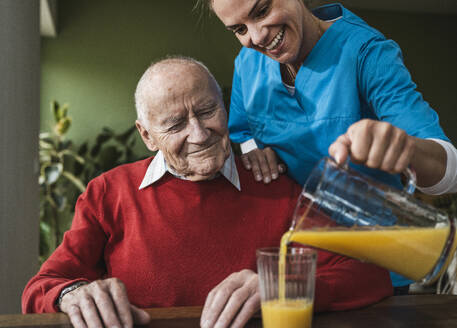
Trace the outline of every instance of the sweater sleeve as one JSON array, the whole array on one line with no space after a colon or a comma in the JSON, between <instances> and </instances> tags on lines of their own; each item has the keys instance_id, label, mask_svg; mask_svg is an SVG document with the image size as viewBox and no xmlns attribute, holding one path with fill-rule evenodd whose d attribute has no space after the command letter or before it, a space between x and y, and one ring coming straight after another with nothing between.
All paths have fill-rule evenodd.
<instances>
[{"instance_id":1,"label":"sweater sleeve","mask_svg":"<svg viewBox=\"0 0 457 328\"><path fill-rule=\"evenodd\" d=\"M38 273L29 281L24 290L22 297L22 313L58 312L56 301L64 288L78 281L92 281L102 278L106 270L103 258L103 252L107 237L100 224L101 216L99 209L102 203L104 191L103 177L99 177L91 182L84 193L78 199L75 210L75 215L70 230L65 233L62 243L42 266Z\"/></svg>"},{"instance_id":2,"label":"sweater sleeve","mask_svg":"<svg viewBox=\"0 0 457 328\"><path fill-rule=\"evenodd\" d=\"M359 308L379 301L388 296L393 295L393 288L388 271L372 264L364 263L357 260L324 251L319 251L316 275L315 311L335 311Z\"/></svg>"}]
</instances>

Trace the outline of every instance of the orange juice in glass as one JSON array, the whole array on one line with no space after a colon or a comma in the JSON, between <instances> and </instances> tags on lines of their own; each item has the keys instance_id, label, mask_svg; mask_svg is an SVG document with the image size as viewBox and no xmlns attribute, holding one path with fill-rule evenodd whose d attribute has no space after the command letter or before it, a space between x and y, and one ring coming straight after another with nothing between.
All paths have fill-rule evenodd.
<instances>
[{"instance_id":1,"label":"orange juice in glass","mask_svg":"<svg viewBox=\"0 0 457 328\"><path fill-rule=\"evenodd\" d=\"M261 301L262 320L264 328L282 327L285 328L310 328L312 320L314 293L316 262L317 255L314 250L302 248L288 247L284 259L282 272L280 272L280 255L279 248L267 248L257 250L257 263ZM283 292L280 291L281 287L280 282L283 278Z\"/></svg>"}]
</instances>

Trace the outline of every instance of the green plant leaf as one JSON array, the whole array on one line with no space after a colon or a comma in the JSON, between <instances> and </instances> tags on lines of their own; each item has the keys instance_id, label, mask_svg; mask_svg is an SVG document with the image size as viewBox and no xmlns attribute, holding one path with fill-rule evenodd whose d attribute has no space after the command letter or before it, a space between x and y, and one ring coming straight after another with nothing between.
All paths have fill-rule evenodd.
<instances>
[{"instance_id":1,"label":"green plant leaf","mask_svg":"<svg viewBox=\"0 0 457 328\"><path fill-rule=\"evenodd\" d=\"M58 210L61 211L65 208L67 201L66 197L55 192L51 192L50 196L51 196L54 201L56 205Z\"/></svg>"},{"instance_id":2,"label":"green plant leaf","mask_svg":"<svg viewBox=\"0 0 457 328\"><path fill-rule=\"evenodd\" d=\"M53 100L52 102L51 100L51 112L53 113L54 119L56 123L59 122L60 118L59 114L59 107L60 107L57 101Z\"/></svg>"},{"instance_id":3,"label":"green plant leaf","mask_svg":"<svg viewBox=\"0 0 457 328\"><path fill-rule=\"evenodd\" d=\"M71 125L71 118L69 117L65 117L61 119L60 119L55 126L54 129L57 134L57 135L61 136L65 134L69 129Z\"/></svg>"},{"instance_id":4,"label":"green plant leaf","mask_svg":"<svg viewBox=\"0 0 457 328\"><path fill-rule=\"evenodd\" d=\"M52 140L52 136L51 133L47 132L42 132L40 133L39 134L39 139L44 139L48 138Z\"/></svg>"},{"instance_id":5,"label":"green plant leaf","mask_svg":"<svg viewBox=\"0 0 457 328\"><path fill-rule=\"evenodd\" d=\"M42 149L54 149L55 147L55 145L52 139L48 138L43 138L39 140L39 148Z\"/></svg>"},{"instance_id":6,"label":"green plant leaf","mask_svg":"<svg viewBox=\"0 0 457 328\"><path fill-rule=\"evenodd\" d=\"M96 144L100 145L104 143L112 138L112 134L102 132L102 133L97 136L96 139Z\"/></svg>"},{"instance_id":7,"label":"green plant leaf","mask_svg":"<svg viewBox=\"0 0 457 328\"><path fill-rule=\"evenodd\" d=\"M85 156L88 150L88 142L84 142L79 148L77 153L81 156Z\"/></svg>"},{"instance_id":8,"label":"green plant leaf","mask_svg":"<svg viewBox=\"0 0 457 328\"><path fill-rule=\"evenodd\" d=\"M83 164L85 163L85 159L81 156L80 156L76 153L73 151L69 149L65 149L58 154L63 155L67 155L74 159L81 164Z\"/></svg>"},{"instance_id":9,"label":"green plant leaf","mask_svg":"<svg viewBox=\"0 0 457 328\"><path fill-rule=\"evenodd\" d=\"M43 173L44 171L45 180L48 185L50 185L56 182L59 178L62 173L63 169L63 165L60 163L56 163L45 167L44 168Z\"/></svg>"},{"instance_id":10,"label":"green plant leaf","mask_svg":"<svg viewBox=\"0 0 457 328\"><path fill-rule=\"evenodd\" d=\"M119 163L118 161L122 154L115 146L105 146L101 151L99 157L99 162L103 171L108 170L114 167Z\"/></svg>"},{"instance_id":11,"label":"green plant leaf","mask_svg":"<svg viewBox=\"0 0 457 328\"><path fill-rule=\"evenodd\" d=\"M101 148L101 144L97 143L97 144L93 146L90 153L91 157L96 157L99 153Z\"/></svg>"},{"instance_id":12,"label":"green plant leaf","mask_svg":"<svg viewBox=\"0 0 457 328\"><path fill-rule=\"evenodd\" d=\"M84 192L86 188L86 187L83 182L71 173L67 171L65 171L61 174L64 176L70 181L82 192Z\"/></svg>"},{"instance_id":13,"label":"green plant leaf","mask_svg":"<svg viewBox=\"0 0 457 328\"><path fill-rule=\"evenodd\" d=\"M59 115L60 119L66 118L67 116L67 115L69 104L66 103L64 104L63 105L59 107Z\"/></svg>"}]
</instances>

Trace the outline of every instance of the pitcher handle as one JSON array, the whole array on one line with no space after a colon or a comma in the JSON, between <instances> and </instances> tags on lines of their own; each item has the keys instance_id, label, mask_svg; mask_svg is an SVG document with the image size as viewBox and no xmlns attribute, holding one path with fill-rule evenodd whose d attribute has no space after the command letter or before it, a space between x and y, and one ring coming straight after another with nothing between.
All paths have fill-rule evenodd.
<instances>
[{"instance_id":1,"label":"pitcher handle","mask_svg":"<svg viewBox=\"0 0 457 328\"><path fill-rule=\"evenodd\" d=\"M413 194L416 188L417 178L416 179L416 174L414 170L411 166L408 166L403 172L403 173L406 177L408 181L406 183L403 191L409 194Z\"/></svg>"},{"instance_id":2,"label":"pitcher handle","mask_svg":"<svg viewBox=\"0 0 457 328\"><path fill-rule=\"evenodd\" d=\"M407 178L407 182L403 190L408 194L412 195L416 189L417 181L415 170L410 165L402 172L405 176ZM341 165L346 171L349 167L350 157L349 155L345 162ZM332 157L331 158L332 160L336 162Z\"/></svg>"}]
</instances>

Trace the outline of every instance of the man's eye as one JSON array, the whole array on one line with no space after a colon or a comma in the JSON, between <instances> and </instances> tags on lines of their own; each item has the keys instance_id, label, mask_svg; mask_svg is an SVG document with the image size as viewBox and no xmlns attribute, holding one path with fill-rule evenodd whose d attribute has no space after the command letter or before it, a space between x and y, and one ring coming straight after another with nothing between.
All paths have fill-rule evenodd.
<instances>
[{"instance_id":1,"label":"man's eye","mask_svg":"<svg viewBox=\"0 0 457 328\"><path fill-rule=\"evenodd\" d=\"M216 110L213 109L209 110L198 113L198 116L203 118L207 118L212 117L215 112L215 111Z\"/></svg>"},{"instance_id":2,"label":"man's eye","mask_svg":"<svg viewBox=\"0 0 457 328\"><path fill-rule=\"evenodd\" d=\"M180 122L180 123L175 124L167 129L169 130L167 131L172 132L178 132L183 129L185 125L184 122Z\"/></svg>"}]
</instances>

